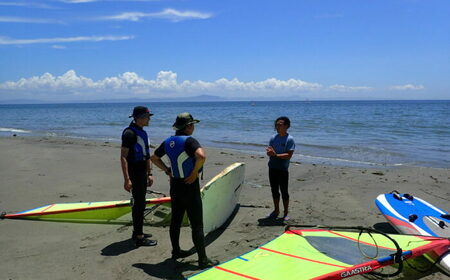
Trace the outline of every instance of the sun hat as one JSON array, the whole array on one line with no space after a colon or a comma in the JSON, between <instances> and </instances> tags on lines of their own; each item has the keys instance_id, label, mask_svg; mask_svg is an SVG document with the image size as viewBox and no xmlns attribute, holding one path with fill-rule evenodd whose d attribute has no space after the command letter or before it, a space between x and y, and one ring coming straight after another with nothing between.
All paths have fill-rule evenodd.
<instances>
[{"instance_id":1,"label":"sun hat","mask_svg":"<svg viewBox=\"0 0 450 280\"><path fill-rule=\"evenodd\" d=\"M132 115L129 116L129 118L133 117L134 118L140 118L144 117L148 114L150 116L155 115L149 112L151 111L146 107L144 106L137 106L135 107L134 107Z\"/></svg>"},{"instance_id":2,"label":"sun hat","mask_svg":"<svg viewBox=\"0 0 450 280\"><path fill-rule=\"evenodd\" d=\"M199 120L194 119L190 113L184 112L185 113L180 113L177 117L175 122L173 125L173 129L175 130L179 130L183 129L188 125L200 122Z\"/></svg>"}]
</instances>

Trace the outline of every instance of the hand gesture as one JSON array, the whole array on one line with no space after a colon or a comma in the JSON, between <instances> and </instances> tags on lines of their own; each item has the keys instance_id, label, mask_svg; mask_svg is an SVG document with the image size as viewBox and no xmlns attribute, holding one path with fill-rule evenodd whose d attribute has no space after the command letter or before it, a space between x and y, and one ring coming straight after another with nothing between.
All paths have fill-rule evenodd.
<instances>
[{"instance_id":1,"label":"hand gesture","mask_svg":"<svg viewBox=\"0 0 450 280\"><path fill-rule=\"evenodd\" d=\"M269 156L276 156L276 153L274 149L272 148L274 147L269 146L267 147L266 148L266 154Z\"/></svg>"}]
</instances>

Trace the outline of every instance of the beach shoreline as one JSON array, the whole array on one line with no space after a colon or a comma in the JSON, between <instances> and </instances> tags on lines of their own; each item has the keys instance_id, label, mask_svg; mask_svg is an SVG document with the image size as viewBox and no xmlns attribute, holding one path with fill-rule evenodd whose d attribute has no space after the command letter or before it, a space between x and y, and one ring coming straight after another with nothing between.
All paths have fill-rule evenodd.
<instances>
[{"instance_id":1,"label":"beach shoreline","mask_svg":"<svg viewBox=\"0 0 450 280\"><path fill-rule=\"evenodd\" d=\"M135 248L130 244L131 228L125 226L64 223L12 220L0 220L2 252L0 262L0 273L8 279L181 279L198 272L195 253L180 263L169 261L171 248L166 227L145 227L145 231L153 234L159 243L155 248ZM2 181L0 192L0 211L17 212L48 204L64 202L122 200L130 197L124 190L119 158L120 143L66 138L17 136L13 137L0 137L0 174ZM290 169L290 224L313 224L347 226L369 226L381 229L391 229L376 207L374 201L378 194L396 190L417 196L445 210L450 210L450 174L449 169L407 166L393 167L350 167L292 162ZM207 158L202 185L231 163L243 161L246 165L246 181L240 199L240 206L227 227L210 235L207 250L209 256L223 262L254 249L281 234L285 228L283 224L269 225L263 223L264 219L271 211L272 204L267 174L267 156L234 150L206 147ZM408 270L402 279L448 279L434 269L432 273L424 274ZM168 193L168 179L163 173L156 169L153 190ZM182 228L181 243L186 250L192 247L190 228ZM350 279L366 279L362 275Z\"/></svg>"}]
</instances>

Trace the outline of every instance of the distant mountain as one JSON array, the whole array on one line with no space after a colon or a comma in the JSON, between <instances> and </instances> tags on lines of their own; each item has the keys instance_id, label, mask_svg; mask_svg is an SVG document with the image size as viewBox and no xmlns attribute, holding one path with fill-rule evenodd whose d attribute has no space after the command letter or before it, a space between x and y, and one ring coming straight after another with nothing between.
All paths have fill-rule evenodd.
<instances>
[{"instance_id":1,"label":"distant mountain","mask_svg":"<svg viewBox=\"0 0 450 280\"><path fill-rule=\"evenodd\" d=\"M186 98L186 100L199 101L227 101L229 100L222 97L211 95L197 95L199 96L195 96L188 98Z\"/></svg>"},{"instance_id":2,"label":"distant mountain","mask_svg":"<svg viewBox=\"0 0 450 280\"><path fill-rule=\"evenodd\" d=\"M115 100L107 99L87 101L81 102L98 103L96 102L103 103L123 103L146 102L178 102L182 101L189 102L189 101L194 102L208 102L217 101L215 102L224 101L229 101L229 100L218 96L208 95L200 95L196 96L186 97L162 98L145 98L139 99L135 98L129 99L131 98L125 99L113 99Z\"/></svg>"},{"instance_id":3,"label":"distant mountain","mask_svg":"<svg viewBox=\"0 0 450 280\"><path fill-rule=\"evenodd\" d=\"M0 104L43 104L50 103L47 101L37 100L33 99L12 99L8 100L0 100Z\"/></svg>"}]
</instances>

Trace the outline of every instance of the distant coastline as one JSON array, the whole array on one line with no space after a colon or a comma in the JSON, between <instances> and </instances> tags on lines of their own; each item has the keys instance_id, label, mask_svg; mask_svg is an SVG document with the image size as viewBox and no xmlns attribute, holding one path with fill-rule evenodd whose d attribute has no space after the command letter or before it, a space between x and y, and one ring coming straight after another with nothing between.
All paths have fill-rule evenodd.
<instances>
[{"instance_id":1,"label":"distant coastline","mask_svg":"<svg viewBox=\"0 0 450 280\"><path fill-rule=\"evenodd\" d=\"M283 102L287 101L294 102L306 102L304 103L313 102L450 102L450 99L344 99L346 98L338 99L313 99L307 98L303 99L296 97L287 97L283 99L257 98L248 98L236 99L238 98L229 99L217 96L209 95L197 95L197 96L178 98L146 98L140 99L136 98L118 99L106 99L84 100L69 100L65 101L59 100L52 101L48 100L26 99L22 99L0 100L0 105L24 105L28 104L32 105L37 104L87 104L110 103L131 103L135 104L146 103L181 102L249 102L253 103L258 102Z\"/></svg>"}]
</instances>

